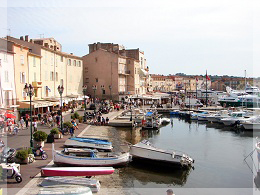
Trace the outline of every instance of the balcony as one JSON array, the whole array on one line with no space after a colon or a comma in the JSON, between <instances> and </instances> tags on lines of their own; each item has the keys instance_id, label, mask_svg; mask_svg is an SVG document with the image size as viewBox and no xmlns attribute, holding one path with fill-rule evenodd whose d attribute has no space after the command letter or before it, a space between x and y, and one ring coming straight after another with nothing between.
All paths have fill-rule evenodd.
<instances>
[{"instance_id":1,"label":"balcony","mask_svg":"<svg viewBox=\"0 0 260 195\"><path fill-rule=\"evenodd\" d=\"M120 70L119 69L118 74L125 75L130 75L130 70Z\"/></svg>"},{"instance_id":2,"label":"balcony","mask_svg":"<svg viewBox=\"0 0 260 195\"><path fill-rule=\"evenodd\" d=\"M42 82L34 82L36 81L32 82L33 87L36 88L42 88Z\"/></svg>"}]
</instances>

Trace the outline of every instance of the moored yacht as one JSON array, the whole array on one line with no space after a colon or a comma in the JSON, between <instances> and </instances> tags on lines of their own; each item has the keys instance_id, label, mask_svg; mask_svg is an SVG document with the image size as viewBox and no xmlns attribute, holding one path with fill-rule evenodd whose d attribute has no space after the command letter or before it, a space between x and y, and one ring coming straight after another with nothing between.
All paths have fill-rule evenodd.
<instances>
[{"instance_id":1,"label":"moored yacht","mask_svg":"<svg viewBox=\"0 0 260 195\"><path fill-rule=\"evenodd\" d=\"M143 140L143 141L131 146L130 151L131 156L132 154L133 162L136 161L140 160L149 163L162 163L169 166L175 166L183 168L188 168L192 166L194 162L192 158L185 154L180 152L174 151L170 151L157 148L153 146L152 145L148 140Z\"/></svg>"}]
</instances>

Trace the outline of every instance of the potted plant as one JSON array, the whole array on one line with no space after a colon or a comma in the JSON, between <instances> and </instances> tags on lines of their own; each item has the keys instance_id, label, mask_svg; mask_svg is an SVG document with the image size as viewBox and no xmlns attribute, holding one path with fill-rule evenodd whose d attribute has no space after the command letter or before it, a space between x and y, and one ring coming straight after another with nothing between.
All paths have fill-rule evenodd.
<instances>
[{"instance_id":1,"label":"potted plant","mask_svg":"<svg viewBox=\"0 0 260 195\"><path fill-rule=\"evenodd\" d=\"M80 116L78 112L75 112L74 115L75 118L78 119L79 119Z\"/></svg>"},{"instance_id":2,"label":"potted plant","mask_svg":"<svg viewBox=\"0 0 260 195\"><path fill-rule=\"evenodd\" d=\"M54 128L49 132L52 134L53 134L55 139L59 139L63 137L58 128Z\"/></svg>"},{"instance_id":3,"label":"potted plant","mask_svg":"<svg viewBox=\"0 0 260 195\"><path fill-rule=\"evenodd\" d=\"M41 146L44 147L44 142L47 138L48 136L45 132L41 131L38 131L33 134L34 142L34 148L37 148Z\"/></svg>"},{"instance_id":4,"label":"potted plant","mask_svg":"<svg viewBox=\"0 0 260 195\"><path fill-rule=\"evenodd\" d=\"M15 157L16 160L15 160L17 163L26 164L29 162L29 158L28 149L20 149L22 150L18 150Z\"/></svg>"},{"instance_id":5,"label":"potted plant","mask_svg":"<svg viewBox=\"0 0 260 195\"><path fill-rule=\"evenodd\" d=\"M78 121L79 119L79 123L82 123L83 121L83 116L79 116Z\"/></svg>"}]
</instances>

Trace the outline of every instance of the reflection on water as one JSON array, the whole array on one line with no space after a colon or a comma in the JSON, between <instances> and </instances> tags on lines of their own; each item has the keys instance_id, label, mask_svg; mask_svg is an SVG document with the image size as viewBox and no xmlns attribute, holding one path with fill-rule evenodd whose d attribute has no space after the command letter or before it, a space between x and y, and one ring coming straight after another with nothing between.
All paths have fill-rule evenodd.
<instances>
[{"instance_id":1,"label":"reflection on water","mask_svg":"<svg viewBox=\"0 0 260 195\"><path fill-rule=\"evenodd\" d=\"M186 183L190 170L173 170L161 169L141 164L137 165L135 164L128 167L127 167L120 171L121 175L120 175L123 179L127 181L125 187L129 188L132 187L140 187L148 185L159 184L170 184L176 186L182 186ZM136 183L140 183L142 185L133 185Z\"/></svg>"},{"instance_id":2,"label":"reflection on water","mask_svg":"<svg viewBox=\"0 0 260 195\"><path fill-rule=\"evenodd\" d=\"M143 139L147 139L156 146L163 149L171 149L183 151L195 159L194 170L188 173L180 170L173 172L156 171L150 167L138 167L131 165L120 170L120 175L123 179L123 187L171 187L209 188L249 188L253 187L252 174L244 162L244 158L253 150L253 138L260 133L244 131L233 131L232 129L221 124L193 121L177 118L171 118L171 123L162 127L158 130L143 130L138 129L134 130L118 128L117 130L119 137L134 145Z\"/></svg>"}]
</instances>

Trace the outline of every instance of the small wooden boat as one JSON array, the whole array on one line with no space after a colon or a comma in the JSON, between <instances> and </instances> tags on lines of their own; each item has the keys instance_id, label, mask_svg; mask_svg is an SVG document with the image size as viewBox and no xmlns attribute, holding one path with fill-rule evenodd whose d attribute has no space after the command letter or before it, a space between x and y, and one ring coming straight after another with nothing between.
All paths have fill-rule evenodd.
<instances>
[{"instance_id":1,"label":"small wooden boat","mask_svg":"<svg viewBox=\"0 0 260 195\"><path fill-rule=\"evenodd\" d=\"M194 162L192 158L185 154L180 152L174 151L169 151L157 148L153 146L152 145L148 140L144 140L130 147L130 154L131 154L133 158L133 163L137 160L149 163L162 164L167 165L165 166L176 167L187 168L191 167Z\"/></svg>"},{"instance_id":2,"label":"small wooden boat","mask_svg":"<svg viewBox=\"0 0 260 195\"><path fill-rule=\"evenodd\" d=\"M111 151L113 149L112 144L112 143L107 140L94 138L90 138L76 137L72 137L72 138L67 139L64 145L67 147L79 147L90 148L94 148L100 150Z\"/></svg>"},{"instance_id":3,"label":"small wooden boat","mask_svg":"<svg viewBox=\"0 0 260 195\"><path fill-rule=\"evenodd\" d=\"M58 151L54 150L54 143L53 146L53 160L56 165L60 165L79 166L90 166L92 167L99 166L103 167L108 166L122 166L127 164L130 160L131 159L129 153L121 153L101 152L97 152L97 150L77 148L66 148L62 151Z\"/></svg>"},{"instance_id":4,"label":"small wooden boat","mask_svg":"<svg viewBox=\"0 0 260 195\"><path fill-rule=\"evenodd\" d=\"M69 184L70 185L80 185L88 187L92 190L91 191L96 193L97 192L100 190L100 185L101 187L99 180L86 178L82 177L47 177L42 181L43 182L39 185L43 187L57 185Z\"/></svg>"},{"instance_id":5,"label":"small wooden boat","mask_svg":"<svg viewBox=\"0 0 260 195\"><path fill-rule=\"evenodd\" d=\"M92 195L92 192L90 188L88 187L76 185L56 185L52 186L47 186L39 189L38 195L60 195L58 194L65 195L76 195L74 194L81 195Z\"/></svg>"},{"instance_id":6,"label":"small wooden boat","mask_svg":"<svg viewBox=\"0 0 260 195\"><path fill-rule=\"evenodd\" d=\"M88 176L105 175L111 174L114 172L114 168L112 167L46 167L41 169L41 176L49 176L47 177L54 176Z\"/></svg>"}]
</instances>

